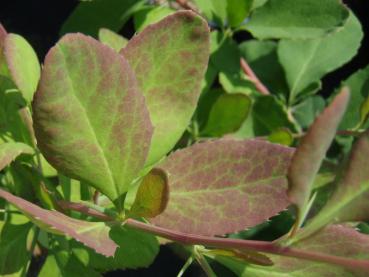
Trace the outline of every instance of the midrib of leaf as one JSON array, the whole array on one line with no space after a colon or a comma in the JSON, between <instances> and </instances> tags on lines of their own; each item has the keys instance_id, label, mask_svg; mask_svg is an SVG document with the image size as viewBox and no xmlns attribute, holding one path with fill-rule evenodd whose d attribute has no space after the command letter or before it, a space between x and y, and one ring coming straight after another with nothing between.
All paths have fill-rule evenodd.
<instances>
[{"instance_id":1,"label":"midrib of leaf","mask_svg":"<svg viewBox=\"0 0 369 277\"><path fill-rule=\"evenodd\" d=\"M293 85L292 86L290 93L290 101L288 102L292 103L294 100L297 87L305 71L312 61L312 60L315 55L319 45L320 45L322 41L320 38L319 41L317 40L315 45L313 48L312 52L306 60L297 76Z\"/></svg>"},{"instance_id":2,"label":"midrib of leaf","mask_svg":"<svg viewBox=\"0 0 369 277\"><path fill-rule=\"evenodd\" d=\"M69 71L68 72L67 74L70 85L70 89L71 88L73 92L71 93L73 98L77 101L80 107L83 111L83 114L86 119L89 128L91 132L99 151L105 166L109 174L108 175L111 183L114 189L116 194L115 197L119 196L118 190L115 183L109 164L105 156L105 153L99 142L92 124L91 124L87 111L85 107L80 100L76 95L73 81L70 76ZM65 56L62 47L58 47L62 54L65 67L68 69Z\"/></svg>"},{"instance_id":3,"label":"midrib of leaf","mask_svg":"<svg viewBox=\"0 0 369 277\"><path fill-rule=\"evenodd\" d=\"M255 185L253 184L261 183L278 179L283 178L283 175L279 176L275 176L260 180L251 181L244 184L240 184L235 186L226 187L226 188L205 189L186 191L176 192L172 192L169 194L174 195L182 195L199 193L214 192L221 192L231 190L236 190L243 187L250 185Z\"/></svg>"}]
</instances>

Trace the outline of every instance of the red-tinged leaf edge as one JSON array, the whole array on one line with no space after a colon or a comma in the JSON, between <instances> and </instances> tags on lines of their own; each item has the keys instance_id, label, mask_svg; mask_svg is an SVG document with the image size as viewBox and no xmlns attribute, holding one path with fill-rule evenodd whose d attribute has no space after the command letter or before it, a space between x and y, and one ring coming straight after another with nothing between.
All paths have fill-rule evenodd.
<instances>
[{"instance_id":1,"label":"red-tinged leaf edge","mask_svg":"<svg viewBox=\"0 0 369 277\"><path fill-rule=\"evenodd\" d=\"M330 146L332 141L335 137L338 126L343 116L349 101L350 94L348 88L343 88L341 92L336 96L332 102L316 119L305 135L302 139L293 156L291 162L288 172L288 196L291 202L296 205L298 212L298 221L303 219L303 215L310 197L313 181Z\"/></svg>"},{"instance_id":2,"label":"red-tinged leaf edge","mask_svg":"<svg viewBox=\"0 0 369 277\"><path fill-rule=\"evenodd\" d=\"M37 226L37 221L44 223L52 228L81 242L87 246L95 250L96 252L109 257L114 255L118 246L116 244L109 236L110 229L106 226L101 230L93 230L97 224L105 224L100 222L91 222L83 221L71 218L59 212L42 209L36 205L16 196L15 196L4 190L0 189L0 196L15 206L33 221ZM78 233L78 228L86 228L85 232Z\"/></svg>"}]
</instances>

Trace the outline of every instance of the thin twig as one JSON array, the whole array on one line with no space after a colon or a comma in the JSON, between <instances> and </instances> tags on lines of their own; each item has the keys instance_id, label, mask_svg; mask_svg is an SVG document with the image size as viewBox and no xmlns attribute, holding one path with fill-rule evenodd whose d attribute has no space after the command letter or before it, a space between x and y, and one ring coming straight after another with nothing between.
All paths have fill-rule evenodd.
<instances>
[{"instance_id":1,"label":"thin twig","mask_svg":"<svg viewBox=\"0 0 369 277\"><path fill-rule=\"evenodd\" d=\"M241 58L240 60L240 64L241 68L245 74L249 77L250 81L253 82L256 88L261 94L266 95L270 95L270 93L268 89L259 79L255 74L247 62L244 58Z\"/></svg>"},{"instance_id":2,"label":"thin twig","mask_svg":"<svg viewBox=\"0 0 369 277\"><path fill-rule=\"evenodd\" d=\"M207 247L212 247L224 249L252 250L257 251L302 259L333 264L355 269L363 269L369 272L369 261L362 260L358 260L309 251L295 248L278 245L272 242L262 241L256 241L213 237L189 234L187 234L171 230L144 223L133 219L127 219L124 223L129 226L151 234L157 235L182 244L189 245L203 245Z\"/></svg>"},{"instance_id":3,"label":"thin twig","mask_svg":"<svg viewBox=\"0 0 369 277\"><path fill-rule=\"evenodd\" d=\"M185 272L192 263L194 259L192 255L187 259L187 261L186 262L181 269L177 276L178 277L182 277Z\"/></svg>"},{"instance_id":4,"label":"thin twig","mask_svg":"<svg viewBox=\"0 0 369 277\"><path fill-rule=\"evenodd\" d=\"M344 267L369 271L369 261L353 259L321 253L313 252L292 247L279 245L273 242L263 241L243 240L239 239L223 238L214 237L184 233L156 226L132 219L126 219L123 224L139 230L171 240L186 245L202 245L206 247L211 247L223 249L231 249L255 251L302 259L339 265ZM114 218L95 210L93 210L86 206L84 208L82 203L75 203L63 201L66 209L76 210L92 216L98 214L106 219L106 221L114 221Z\"/></svg>"},{"instance_id":5,"label":"thin twig","mask_svg":"<svg viewBox=\"0 0 369 277\"><path fill-rule=\"evenodd\" d=\"M65 210L72 210L77 211L88 216L91 216L99 219L103 221L114 221L114 218L106 214L91 208L87 206L82 203L78 203L61 200L57 202L60 207Z\"/></svg>"}]
</instances>

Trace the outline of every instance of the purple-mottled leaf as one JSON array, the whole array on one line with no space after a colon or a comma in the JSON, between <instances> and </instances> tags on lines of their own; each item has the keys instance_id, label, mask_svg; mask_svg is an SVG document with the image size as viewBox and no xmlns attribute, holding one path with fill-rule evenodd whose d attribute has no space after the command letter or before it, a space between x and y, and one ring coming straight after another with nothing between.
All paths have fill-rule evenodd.
<instances>
[{"instance_id":1,"label":"purple-mottled leaf","mask_svg":"<svg viewBox=\"0 0 369 277\"><path fill-rule=\"evenodd\" d=\"M151 218L156 216L162 213L165 209L167 205L169 197L168 181L168 177L165 171L158 169L154 168L144 177L138 189L135 200L131 208L130 213L131 215L143 217L147 218Z\"/></svg>"},{"instance_id":2,"label":"purple-mottled leaf","mask_svg":"<svg viewBox=\"0 0 369 277\"><path fill-rule=\"evenodd\" d=\"M181 11L169 16L155 24L150 25L130 40L126 47L122 49L121 54L128 60L136 75L140 87L145 96L150 114L154 127L154 133L147 163L151 165L171 150L185 130L195 109L201 88L201 82L204 76L209 56L209 30L206 22L194 13L189 11Z\"/></svg>"},{"instance_id":3,"label":"purple-mottled leaf","mask_svg":"<svg viewBox=\"0 0 369 277\"><path fill-rule=\"evenodd\" d=\"M309 236L318 231L326 225L332 222L336 223L340 222L357 221L362 221L369 220L369 151L369 130L367 130L358 140L353 147L342 178L337 185L336 188L331 197L316 217L314 217L300 233L296 235L296 240L299 240Z\"/></svg>"},{"instance_id":4,"label":"purple-mottled leaf","mask_svg":"<svg viewBox=\"0 0 369 277\"><path fill-rule=\"evenodd\" d=\"M39 87L33 103L35 132L39 147L51 165L67 176L85 181L115 201L127 191L131 182L138 174L144 165L149 148L152 131L152 127L143 95L139 92L134 74L123 57L110 48L90 37L79 34L71 34L63 37L49 52L46 57ZM115 202L117 206L121 207L121 203Z\"/></svg>"},{"instance_id":5,"label":"purple-mottled leaf","mask_svg":"<svg viewBox=\"0 0 369 277\"><path fill-rule=\"evenodd\" d=\"M4 143L0 145L0 170L4 169L7 166L20 155L23 154L33 154L34 152L33 148L23 143L13 142L7 142L9 143Z\"/></svg>"},{"instance_id":6,"label":"purple-mottled leaf","mask_svg":"<svg viewBox=\"0 0 369 277\"><path fill-rule=\"evenodd\" d=\"M108 256L113 256L117 247L116 243L110 239L109 234L110 229L104 222L91 222L83 221L71 218L59 212L42 209L34 204L23 199L15 196L1 189L0 190L0 196L15 206L26 215L37 225L43 228L43 225L49 226L49 228L73 238L89 247L94 249L98 253Z\"/></svg>"},{"instance_id":7,"label":"purple-mottled leaf","mask_svg":"<svg viewBox=\"0 0 369 277\"><path fill-rule=\"evenodd\" d=\"M170 196L168 206L162 214L152 220L155 225L188 233L208 235L221 235L241 230L261 223L287 207L289 203L286 195L287 183L286 175L293 149L259 140L252 140L240 141L223 139L201 143L172 153L159 167L168 172Z\"/></svg>"},{"instance_id":8,"label":"purple-mottled leaf","mask_svg":"<svg viewBox=\"0 0 369 277\"><path fill-rule=\"evenodd\" d=\"M268 267L263 267L255 265L246 265L236 261L218 257L217 260L227 266L239 276L272 277L283 277L281 276L302 277L306 276L311 277L364 277L368 276L368 272L361 269L356 269L335 265L325 263L321 263L286 257L273 255L268 255L275 265ZM357 261L363 261L367 262L369 259L369 236L358 232L351 228L339 225L333 225L326 228L317 235L298 243L292 247L306 251L310 251L323 254L335 255L335 256L354 259Z\"/></svg>"},{"instance_id":9,"label":"purple-mottled leaf","mask_svg":"<svg viewBox=\"0 0 369 277\"><path fill-rule=\"evenodd\" d=\"M337 128L348 104L349 98L349 91L345 87L333 101L314 122L302 139L298 147L293 156L288 172L289 187L288 194L290 201L296 205L298 210L298 216L299 220L302 220L310 195L313 185L314 178L318 172L322 162L331 143L336 133Z\"/></svg>"},{"instance_id":10,"label":"purple-mottled leaf","mask_svg":"<svg viewBox=\"0 0 369 277\"><path fill-rule=\"evenodd\" d=\"M28 102L32 101L35 90L36 91L39 79L40 79L40 65L37 56L32 47L22 36L14 34L8 34L5 39L4 44L4 54L10 73L12 79L21 92L23 96Z\"/></svg>"}]
</instances>

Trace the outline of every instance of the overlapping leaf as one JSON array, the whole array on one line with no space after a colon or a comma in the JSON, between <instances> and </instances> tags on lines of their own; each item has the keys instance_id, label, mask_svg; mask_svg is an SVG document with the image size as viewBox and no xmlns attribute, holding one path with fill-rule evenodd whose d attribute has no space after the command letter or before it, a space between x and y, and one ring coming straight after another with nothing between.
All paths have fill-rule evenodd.
<instances>
[{"instance_id":1,"label":"overlapping leaf","mask_svg":"<svg viewBox=\"0 0 369 277\"><path fill-rule=\"evenodd\" d=\"M33 154L34 152L33 148L25 144L21 143L14 142L10 142L8 143L4 143L0 145L0 170L2 170L21 154Z\"/></svg>"},{"instance_id":2,"label":"overlapping leaf","mask_svg":"<svg viewBox=\"0 0 369 277\"><path fill-rule=\"evenodd\" d=\"M302 94L304 89L321 78L326 74L341 66L350 60L358 51L363 35L360 23L352 12L349 18L341 30L322 38L310 40L282 40L279 45L278 50L278 57L285 71L290 91L290 101L293 102L299 94Z\"/></svg>"},{"instance_id":3,"label":"overlapping leaf","mask_svg":"<svg viewBox=\"0 0 369 277\"><path fill-rule=\"evenodd\" d=\"M341 181L337 185L336 189L326 204L316 217L313 218L302 231L296 237L297 240L307 237L316 232L326 225L332 222L359 221L369 220L369 173L368 169L369 165L369 161L368 157L369 153L369 131L366 131L358 140L353 147L347 166Z\"/></svg>"},{"instance_id":4,"label":"overlapping leaf","mask_svg":"<svg viewBox=\"0 0 369 277\"><path fill-rule=\"evenodd\" d=\"M33 103L35 132L38 142L38 146L51 165L66 175L87 182L105 194L114 201L127 191L132 180L137 177L138 173L144 165L150 144L152 129L144 98L138 90L136 79L129 65L123 57L110 48L89 37L79 34L74 34L63 37L50 51L46 57L40 84ZM122 204L116 203L119 209Z\"/></svg>"},{"instance_id":5,"label":"overlapping leaf","mask_svg":"<svg viewBox=\"0 0 369 277\"><path fill-rule=\"evenodd\" d=\"M68 217L61 213L56 211L45 210L21 198L15 196L1 189L0 190L0 197L5 199L15 206L32 220L36 224L49 226L49 228L63 234L70 236L103 255L108 256L113 256L117 247L116 243L110 239L109 234L110 228L102 222L90 222L78 220Z\"/></svg>"},{"instance_id":6,"label":"overlapping leaf","mask_svg":"<svg viewBox=\"0 0 369 277\"><path fill-rule=\"evenodd\" d=\"M24 38L18 35L14 34L8 34L5 39L4 44L4 54L12 79L18 88L22 93L23 97L29 102L31 102L33 98L33 94L35 93L40 77L40 65L37 56L32 47Z\"/></svg>"},{"instance_id":7,"label":"overlapping leaf","mask_svg":"<svg viewBox=\"0 0 369 277\"><path fill-rule=\"evenodd\" d=\"M368 115L368 108L365 109L365 104L369 98L369 65L364 68L359 70L353 74L346 80L343 83L343 85L349 87L351 92L350 102L348 106L347 111L340 124L339 129L343 130L352 129L360 127L368 127L368 123L366 122Z\"/></svg>"},{"instance_id":8,"label":"overlapping leaf","mask_svg":"<svg viewBox=\"0 0 369 277\"><path fill-rule=\"evenodd\" d=\"M147 164L151 164L159 159L171 149L185 130L195 109L201 87L201 81L204 76L209 56L209 31L206 22L200 17L190 11L182 11L169 16L157 23L149 26L139 34L131 39L127 46L120 53L128 60L136 75L139 85L146 99L146 103L154 126L154 132Z\"/></svg>"},{"instance_id":9,"label":"overlapping leaf","mask_svg":"<svg viewBox=\"0 0 369 277\"><path fill-rule=\"evenodd\" d=\"M105 44L109 46L118 52L128 43L128 40L116 33L110 30L105 28L101 28L99 31L98 36L100 41Z\"/></svg>"},{"instance_id":10,"label":"overlapping leaf","mask_svg":"<svg viewBox=\"0 0 369 277\"><path fill-rule=\"evenodd\" d=\"M295 277L336 277L340 276L355 277L363 277L367 276L367 271L360 268L355 269L354 265L350 268L330 264L307 261L294 258L285 257L272 255L268 255L274 263L274 266L265 267L254 265L246 265L233 260L222 258L216 258L222 263L228 267L239 276L272 277L286 277L290 276ZM334 225L328 227L314 237L303 241L293 246L304 251L310 251L318 253L333 255L346 258L356 259L356 262L364 261L367 262L369 258L369 236L362 234L351 228L338 225Z\"/></svg>"},{"instance_id":11,"label":"overlapping leaf","mask_svg":"<svg viewBox=\"0 0 369 277\"><path fill-rule=\"evenodd\" d=\"M297 206L298 212L298 219L302 220L310 195L312 189L313 181L317 173L329 147L336 133L337 128L348 104L350 95L348 89L344 89L315 121L301 141L293 156L288 172L289 188L288 194L291 201L293 203Z\"/></svg>"},{"instance_id":12,"label":"overlapping leaf","mask_svg":"<svg viewBox=\"0 0 369 277\"><path fill-rule=\"evenodd\" d=\"M221 235L241 230L258 224L271 217L287 207L288 203L286 193L287 182L286 173L293 149L258 140L237 141L233 140L217 140L197 144L171 154L159 167L168 172L170 192L170 199L166 211L151 221L156 225L188 233L210 235Z\"/></svg>"},{"instance_id":13,"label":"overlapping leaf","mask_svg":"<svg viewBox=\"0 0 369 277\"><path fill-rule=\"evenodd\" d=\"M328 33L343 25L349 14L348 10L345 7L339 0L327 0L323 1L307 0L269 0L267 3L254 11L249 22L244 27L251 32L256 37L261 39L270 38L314 38L323 36Z\"/></svg>"},{"instance_id":14,"label":"overlapping leaf","mask_svg":"<svg viewBox=\"0 0 369 277\"><path fill-rule=\"evenodd\" d=\"M154 217L158 215L164 211L167 205L169 198L168 178L165 171L158 169L153 169L144 177L138 189L135 200L131 208L130 213L133 215L148 218Z\"/></svg>"}]
</instances>

